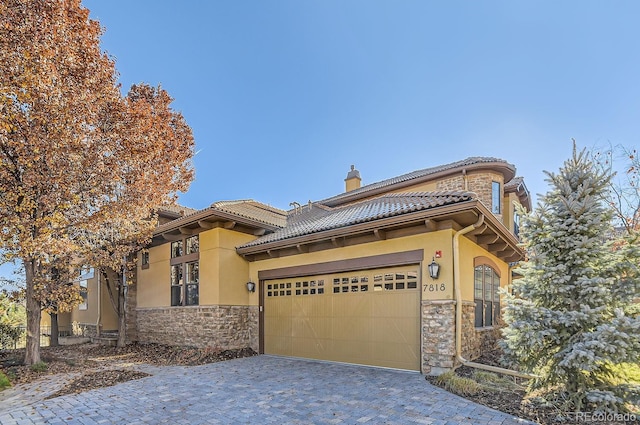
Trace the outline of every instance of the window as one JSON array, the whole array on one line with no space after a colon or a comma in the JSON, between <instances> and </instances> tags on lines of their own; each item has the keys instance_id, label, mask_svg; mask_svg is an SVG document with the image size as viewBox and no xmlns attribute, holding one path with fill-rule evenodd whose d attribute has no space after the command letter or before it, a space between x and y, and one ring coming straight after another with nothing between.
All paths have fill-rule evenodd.
<instances>
[{"instance_id":1,"label":"window","mask_svg":"<svg viewBox=\"0 0 640 425\"><path fill-rule=\"evenodd\" d=\"M144 249L141 253L141 262L142 268L149 268L149 251L145 250Z\"/></svg>"},{"instance_id":2,"label":"window","mask_svg":"<svg viewBox=\"0 0 640 425\"><path fill-rule=\"evenodd\" d=\"M171 266L171 306L178 306L183 305L183 279L182 264L180 264Z\"/></svg>"},{"instance_id":3,"label":"window","mask_svg":"<svg viewBox=\"0 0 640 425\"><path fill-rule=\"evenodd\" d=\"M171 270L170 274L171 288L171 306L180 306L199 305L199 236L195 235L171 243Z\"/></svg>"},{"instance_id":4,"label":"window","mask_svg":"<svg viewBox=\"0 0 640 425\"><path fill-rule=\"evenodd\" d=\"M514 211L514 235L519 238L520 226L520 216L517 211ZM515 210L515 205L514 208Z\"/></svg>"},{"instance_id":5,"label":"window","mask_svg":"<svg viewBox=\"0 0 640 425\"><path fill-rule=\"evenodd\" d=\"M177 258L182 256L183 254L183 242L184 241L181 240L177 241L171 242L171 258Z\"/></svg>"},{"instance_id":6,"label":"window","mask_svg":"<svg viewBox=\"0 0 640 425\"><path fill-rule=\"evenodd\" d=\"M474 290L475 312L475 328L494 326L500 314L500 300L499 295L500 281L500 277L493 267L485 264L475 266L474 273Z\"/></svg>"},{"instance_id":7,"label":"window","mask_svg":"<svg viewBox=\"0 0 640 425\"><path fill-rule=\"evenodd\" d=\"M83 300L78 306L79 311L80 310L87 310L88 308L88 295L87 282L86 280L82 280L79 284L80 289L79 293Z\"/></svg>"},{"instance_id":8,"label":"window","mask_svg":"<svg viewBox=\"0 0 640 425\"><path fill-rule=\"evenodd\" d=\"M199 281L199 264L196 260L195 262L186 263L186 294L185 305L198 305Z\"/></svg>"},{"instance_id":9,"label":"window","mask_svg":"<svg viewBox=\"0 0 640 425\"><path fill-rule=\"evenodd\" d=\"M195 253L199 252L199 237L200 236L196 235L186 239L186 255Z\"/></svg>"},{"instance_id":10,"label":"window","mask_svg":"<svg viewBox=\"0 0 640 425\"><path fill-rule=\"evenodd\" d=\"M86 265L81 267L79 272L81 280L85 280L90 279L94 277L94 268Z\"/></svg>"},{"instance_id":11,"label":"window","mask_svg":"<svg viewBox=\"0 0 640 425\"><path fill-rule=\"evenodd\" d=\"M492 194L491 192L492 200L492 213L496 214L500 214L501 212L501 184L498 182L493 181L492 184Z\"/></svg>"}]
</instances>

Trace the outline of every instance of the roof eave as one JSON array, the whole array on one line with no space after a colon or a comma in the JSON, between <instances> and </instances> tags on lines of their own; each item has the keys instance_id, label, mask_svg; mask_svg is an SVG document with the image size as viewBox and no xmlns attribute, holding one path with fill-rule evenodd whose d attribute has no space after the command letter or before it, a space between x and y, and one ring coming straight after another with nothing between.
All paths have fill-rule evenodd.
<instances>
[{"instance_id":1,"label":"roof eave","mask_svg":"<svg viewBox=\"0 0 640 425\"><path fill-rule=\"evenodd\" d=\"M209 220L220 221L227 221L240 223L245 226L257 229L264 229L270 231L278 230L280 227L238 215L210 208L206 208L193 214L177 219L159 226L154 231L153 236L158 236L178 230L187 226L191 226L200 222Z\"/></svg>"},{"instance_id":2,"label":"roof eave","mask_svg":"<svg viewBox=\"0 0 640 425\"><path fill-rule=\"evenodd\" d=\"M462 214L471 212L475 217L485 214L487 226L514 251L514 255L522 256L523 252L518 246L518 241L494 215L480 202L476 200L469 200L450 205L443 206L400 215L332 229L328 230L247 247L239 247L235 250L241 255L247 257L288 249L310 244L334 240L392 227L415 224L432 220L445 220L459 215L459 220ZM462 223L467 226L470 223Z\"/></svg>"}]
</instances>

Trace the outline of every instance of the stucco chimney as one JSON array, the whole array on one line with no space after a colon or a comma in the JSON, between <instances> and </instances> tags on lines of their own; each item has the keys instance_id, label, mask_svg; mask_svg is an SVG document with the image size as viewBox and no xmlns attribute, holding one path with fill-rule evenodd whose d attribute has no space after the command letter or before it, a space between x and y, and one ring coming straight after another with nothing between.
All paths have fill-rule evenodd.
<instances>
[{"instance_id":1,"label":"stucco chimney","mask_svg":"<svg viewBox=\"0 0 640 425\"><path fill-rule=\"evenodd\" d=\"M361 187L361 179L359 171L355 169L355 165L351 165L351 170L349 171L345 180L346 186L346 192L352 191Z\"/></svg>"}]
</instances>

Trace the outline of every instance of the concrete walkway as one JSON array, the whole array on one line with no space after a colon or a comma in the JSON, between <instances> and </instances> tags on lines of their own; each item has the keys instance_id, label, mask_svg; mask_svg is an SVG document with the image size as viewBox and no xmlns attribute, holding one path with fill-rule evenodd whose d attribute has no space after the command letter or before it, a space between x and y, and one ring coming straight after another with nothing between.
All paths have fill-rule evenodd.
<instances>
[{"instance_id":1,"label":"concrete walkway","mask_svg":"<svg viewBox=\"0 0 640 425\"><path fill-rule=\"evenodd\" d=\"M19 399L8 397L0 401L0 425L58 424L174 424L178 425L213 424L435 424L503 425L529 423L492 409L470 402L431 385L418 373L268 356L258 356L193 367L135 367L153 376L79 394L35 401L35 397ZM60 387L55 382L39 381L41 397L54 391L47 387Z\"/></svg>"}]
</instances>

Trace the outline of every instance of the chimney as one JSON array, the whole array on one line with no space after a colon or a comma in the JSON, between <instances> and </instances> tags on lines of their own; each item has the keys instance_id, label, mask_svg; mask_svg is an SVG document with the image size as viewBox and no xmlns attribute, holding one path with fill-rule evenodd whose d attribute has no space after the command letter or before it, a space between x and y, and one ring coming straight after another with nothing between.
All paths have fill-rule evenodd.
<instances>
[{"instance_id":1,"label":"chimney","mask_svg":"<svg viewBox=\"0 0 640 425\"><path fill-rule=\"evenodd\" d=\"M355 169L355 165L351 165L351 169L347 175L345 180L346 186L346 192L349 192L353 190L357 189L361 187L361 179L359 171Z\"/></svg>"}]
</instances>

